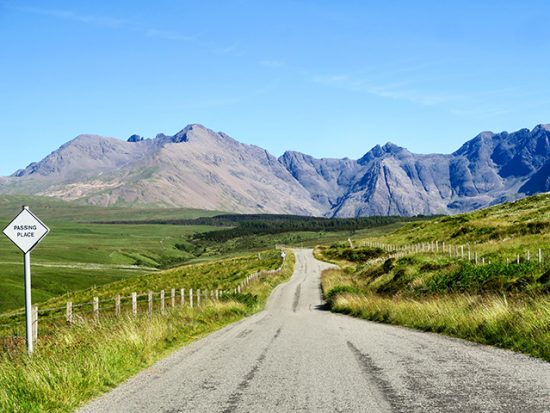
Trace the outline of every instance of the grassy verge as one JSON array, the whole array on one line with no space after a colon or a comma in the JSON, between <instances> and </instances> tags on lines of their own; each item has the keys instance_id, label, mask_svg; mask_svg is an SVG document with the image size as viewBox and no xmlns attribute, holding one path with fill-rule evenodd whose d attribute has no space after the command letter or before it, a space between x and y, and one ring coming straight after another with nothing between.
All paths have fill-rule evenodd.
<instances>
[{"instance_id":1,"label":"grassy verge","mask_svg":"<svg viewBox=\"0 0 550 413\"><path fill-rule=\"evenodd\" d=\"M446 263L438 265L425 263L430 259L424 257L406 257L396 262L388 260L379 265L326 270L322 277L323 292L332 311L380 322L405 326L462 338L484 344L488 344L521 352L550 361L550 297L547 292L548 288L547 272L541 275L522 265L517 268L518 273L502 274L498 268L478 267ZM418 272L414 273L414 266L406 263L413 260L424 263L417 266Z\"/></svg>"},{"instance_id":2,"label":"grassy verge","mask_svg":"<svg viewBox=\"0 0 550 413\"><path fill-rule=\"evenodd\" d=\"M129 377L163 357L172 351L215 330L260 310L274 287L291 276L294 265L294 257L289 253L282 273L262 276L248 287L244 294L233 295L225 300L196 309L178 308L170 310L166 316L155 315L150 319L146 316L118 318L102 318L98 324L86 323L69 328L59 329L39 346L31 359L22 354L10 355L6 352L0 356L0 411L11 412L69 412L91 398L111 389Z\"/></svg>"},{"instance_id":3,"label":"grassy verge","mask_svg":"<svg viewBox=\"0 0 550 413\"><path fill-rule=\"evenodd\" d=\"M323 292L332 310L361 318L439 333L514 350L550 361L550 233L550 194L544 194L516 202L452 217L439 217L429 221L408 224L391 233L373 235L357 243L354 249L344 242L316 247L315 254L317 258L337 264L340 268L325 271L322 277ZM474 251L484 258L478 265L457 253L415 252L393 256L387 249L362 246L367 245L390 245L399 247L419 243L431 244L438 240L440 249L444 240L449 245ZM540 250L544 258L540 264L534 254Z\"/></svg>"}]
</instances>

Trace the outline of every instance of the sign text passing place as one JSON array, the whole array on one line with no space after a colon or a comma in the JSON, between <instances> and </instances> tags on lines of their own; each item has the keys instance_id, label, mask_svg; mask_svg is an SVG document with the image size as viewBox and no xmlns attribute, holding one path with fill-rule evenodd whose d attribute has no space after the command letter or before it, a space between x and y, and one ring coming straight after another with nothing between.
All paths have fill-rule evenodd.
<instances>
[{"instance_id":1,"label":"sign text passing place","mask_svg":"<svg viewBox=\"0 0 550 413\"><path fill-rule=\"evenodd\" d=\"M19 215L5 228L3 232L22 252L26 254L29 252L48 234L49 230L47 226L43 223L28 209L23 209Z\"/></svg>"}]
</instances>

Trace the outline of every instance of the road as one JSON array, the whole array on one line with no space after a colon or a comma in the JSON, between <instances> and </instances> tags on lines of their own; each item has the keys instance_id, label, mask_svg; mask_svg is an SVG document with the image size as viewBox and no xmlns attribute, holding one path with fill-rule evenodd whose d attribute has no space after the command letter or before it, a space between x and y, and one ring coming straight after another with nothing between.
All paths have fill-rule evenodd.
<instances>
[{"instance_id":1,"label":"road","mask_svg":"<svg viewBox=\"0 0 550 413\"><path fill-rule=\"evenodd\" d=\"M330 265L315 260L310 250L296 250L296 271L289 282L278 287L271 296L265 311L229 326L178 351L80 410L87 412L362 412L550 412L550 364L515 353L433 334L371 322L331 313L323 309L319 283L320 271Z\"/></svg>"}]
</instances>

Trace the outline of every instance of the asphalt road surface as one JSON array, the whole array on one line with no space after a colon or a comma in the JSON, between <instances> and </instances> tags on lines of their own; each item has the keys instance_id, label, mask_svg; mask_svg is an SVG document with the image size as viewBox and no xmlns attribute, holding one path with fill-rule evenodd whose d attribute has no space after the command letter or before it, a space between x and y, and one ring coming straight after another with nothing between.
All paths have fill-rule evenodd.
<instances>
[{"instance_id":1,"label":"asphalt road surface","mask_svg":"<svg viewBox=\"0 0 550 413\"><path fill-rule=\"evenodd\" d=\"M319 281L320 272L329 265L315 260L310 250L296 250L296 270L291 280L274 291L265 311L229 326L180 350L83 408L81 412L405 412L550 412L550 364L515 353L438 335L370 322L328 312L323 309Z\"/></svg>"}]
</instances>

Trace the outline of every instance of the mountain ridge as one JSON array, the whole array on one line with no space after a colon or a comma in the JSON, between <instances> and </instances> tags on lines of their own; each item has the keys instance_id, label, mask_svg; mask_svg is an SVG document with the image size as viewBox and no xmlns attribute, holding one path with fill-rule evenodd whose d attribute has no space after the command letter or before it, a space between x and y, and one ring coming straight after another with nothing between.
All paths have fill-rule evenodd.
<instances>
[{"instance_id":1,"label":"mountain ridge","mask_svg":"<svg viewBox=\"0 0 550 413\"><path fill-rule=\"evenodd\" d=\"M154 139L132 134L126 141L92 134L80 135L66 143L43 159L0 179L0 193L18 193L44 195L102 205L152 204L156 206L185 207L246 212L290 213L304 215L322 215L332 217L347 217L371 215L424 215L462 212L540 192L550 191L550 124L543 124L509 133L482 132L450 154L416 154L391 142L375 146L358 159L318 158L295 151L287 151L277 158L261 147L242 143L222 132L215 132L199 124L190 124L173 135L157 134Z\"/></svg>"}]
</instances>

